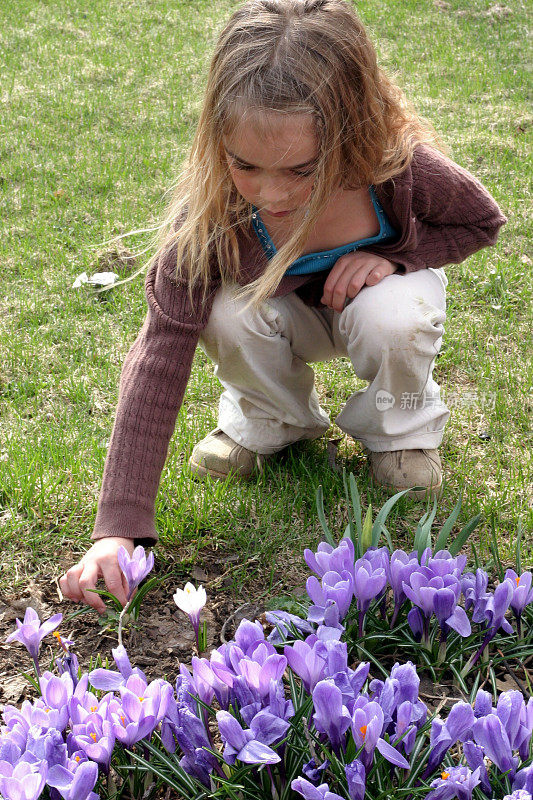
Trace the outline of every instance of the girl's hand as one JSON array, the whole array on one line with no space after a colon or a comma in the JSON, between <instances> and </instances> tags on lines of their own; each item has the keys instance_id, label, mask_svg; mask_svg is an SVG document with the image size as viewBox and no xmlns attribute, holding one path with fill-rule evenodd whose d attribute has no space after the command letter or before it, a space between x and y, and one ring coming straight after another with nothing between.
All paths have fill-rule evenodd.
<instances>
[{"instance_id":1,"label":"girl's hand","mask_svg":"<svg viewBox=\"0 0 533 800\"><path fill-rule=\"evenodd\" d=\"M101 614L105 613L106 607L101 597L97 594L88 590L95 588L99 578L103 577L107 590L115 595L124 607L127 601L127 582L118 565L117 554L120 546L124 546L131 557L134 549L134 540L117 537L107 537L99 540L93 545L77 564L69 569L60 579L59 583L63 595L76 602L85 602Z\"/></svg>"},{"instance_id":2,"label":"girl's hand","mask_svg":"<svg viewBox=\"0 0 533 800\"><path fill-rule=\"evenodd\" d=\"M353 299L364 285L372 286L387 276L397 271L397 265L379 256L364 252L357 251L340 257L332 268L324 285L323 295L321 302L339 313L343 311L347 299Z\"/></svg>"}]
</instances>

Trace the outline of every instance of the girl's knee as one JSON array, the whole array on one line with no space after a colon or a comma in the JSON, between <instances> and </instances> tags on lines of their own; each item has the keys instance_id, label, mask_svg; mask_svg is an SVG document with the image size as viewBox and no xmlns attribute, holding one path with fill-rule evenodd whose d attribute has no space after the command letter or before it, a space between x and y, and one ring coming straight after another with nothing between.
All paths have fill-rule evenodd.
<instances>
[{"instance_id":1,"label":"girl's knee","mask_svg":"<svg viewBox=\"0 0 533 800\"><path fill-rule=\"evenodd\" d=\"M201 335L204 341L221 341L237 343L250 336L256 334L270 336L274 334L273 325L276 315L275 309L271 308L264 302L259 310L248 305L249 298L238 296L239 285L232 285L227 287L221 287L216 294L207 325Z\"/></svg>"},{"instance_id":2,"label":"girl's knee","mask_svg":"<svg viewBox=\"0 0 533 800\"><path fill-rule=\"evenodd\" d=\"M430 339L434 341L443 335L446 311L425 300L422 296L408 299L395 296L388 297L386 302L379 303L377 298L373 301L368 295L364 302L357 303L357 297L343 310L339 323L339 330L346 340L351 340L362 337L383 343L388 341L395 346L414 346L422 339Z\"/></svg>"}]
</instances>

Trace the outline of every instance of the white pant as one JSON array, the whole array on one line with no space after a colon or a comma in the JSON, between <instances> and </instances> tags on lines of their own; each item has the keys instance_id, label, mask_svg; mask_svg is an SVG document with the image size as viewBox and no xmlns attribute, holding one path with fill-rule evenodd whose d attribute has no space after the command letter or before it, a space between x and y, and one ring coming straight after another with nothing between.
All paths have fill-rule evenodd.
<instances>
[{"instance_id":1,"label":"white pant","mask_svg":"<svg viewBox=\"0 0 533 800\"><path fill-rule=\"evenodd\" d=\"M341 313L309 307L294 293L265 301L259 310L243 309L246 303L235 299L235 286L221 288L217 293L208 323L199 344L216 366L215 373L224 388L219 405L219 427L236 442L255 452L269 455L296 441L320 437L330 425L329 417L320 406L310 362L331 360L336 357L349 357L357 376L370 382L366 388L351 395L335 422L341 429L373 451L380 452L395 450L439 447L450 412L440 398L439 387L432 378L432 370L441 345L446 315L446 288L448 281L443 269L428 268L404 275L392 274L373 286L365 286Z\"/></svg>"}]
</instances>

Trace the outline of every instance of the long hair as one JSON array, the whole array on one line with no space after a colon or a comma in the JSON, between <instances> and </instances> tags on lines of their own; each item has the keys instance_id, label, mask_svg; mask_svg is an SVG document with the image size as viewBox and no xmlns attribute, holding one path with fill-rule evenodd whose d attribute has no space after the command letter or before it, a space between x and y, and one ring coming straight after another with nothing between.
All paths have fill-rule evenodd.
<instances>
[{"instance_id":1,"label":"long hair","mask_svg":"<svg viewBox=\"0 0 533 800\"><path fill-rule=\"evenodd\" d=\"M383 183L406 169L418 144L426 142L446 153L448 149L431 124L418 115L398 85L378 66L374 46L352 6L344 0L249 0L236 10L218 37L208 74L204 100L192 145L158 230L156 252L137 274L171 249L176 259L176 278L187 284L192 297L193 288L202 285L205 293L215 263L223 283L240 280L238 230L250 231L252 207L234 188L222 144L223 136L231 136L246 111L312 114L318 147L316 177L307 209L295 213L292 233L268 264L263 275L243 289L255 306L274 292L289 265L301 255L307 239L337 185L351 189Z\"/></svg>"}]
</instances>

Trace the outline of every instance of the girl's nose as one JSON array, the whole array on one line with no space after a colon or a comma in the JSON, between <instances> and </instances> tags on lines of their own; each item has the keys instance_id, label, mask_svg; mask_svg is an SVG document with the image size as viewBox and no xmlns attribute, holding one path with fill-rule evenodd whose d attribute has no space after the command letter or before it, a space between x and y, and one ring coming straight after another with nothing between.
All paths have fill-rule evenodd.
<instances>
[{"instance_id":1,"label":"girl's nose","mask_svg":"<svg viewBox=\"0 0 533 800\"><path fill-rule=\"evenodd\" d=\"M260 190L260 197L263 202L268 203L282 203L290 196L286 186L283 181L275 178L270 179L264 178L261 183Z\"/></svg>"}]
</instances>

